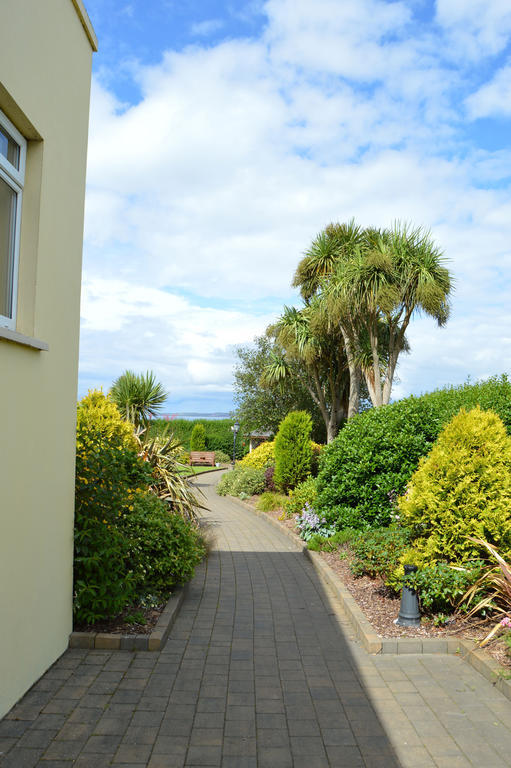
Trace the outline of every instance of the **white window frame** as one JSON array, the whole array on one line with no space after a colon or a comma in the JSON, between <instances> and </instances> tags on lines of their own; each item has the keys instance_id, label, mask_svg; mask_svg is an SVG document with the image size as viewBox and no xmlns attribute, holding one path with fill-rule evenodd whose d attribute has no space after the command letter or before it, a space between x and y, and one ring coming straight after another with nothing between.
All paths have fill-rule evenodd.
<instances>
[{"instance_id":1,"label":"white window frame","mask_svg":"<svg viewBox=\"0 0 511 768\"><path fill-rule=\"evenodd\" d=\"M20 132L14 126L0 109L0 125L12 138L19 146L19 170L13 165L0 153L0 177L9 185L16 195L16 215L14 229L14 242L12 272L12 318L0 314L0 326L15 330L16 328L19 261L22 204L23 189L25 177L26 155L27 142Z\"/></svg>"}]
</instances>

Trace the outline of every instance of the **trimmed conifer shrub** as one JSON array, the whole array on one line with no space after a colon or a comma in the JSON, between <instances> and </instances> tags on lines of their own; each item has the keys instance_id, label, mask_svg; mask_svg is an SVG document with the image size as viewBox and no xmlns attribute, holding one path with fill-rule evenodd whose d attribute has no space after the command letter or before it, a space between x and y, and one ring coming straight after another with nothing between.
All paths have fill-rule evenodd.
<instances>
[{"instance_id":1,"label":"trimmed conifer shrub","mask_svg":"<svg viewBox=\"0 0 511 768\"><path fill-rule=\"evenodd\" d=\"M399 522L410 529L412 537L412 547L421 563L430 564L441 562L458 565L481 557L481 550L471 537L482 539L496 546L503 554L510 552L511 545L511 438L507 433L502 420L495 414L476 407L468 412L462 409L443 430L428 456L423 459L411 479L406 492L398 501Z\"/></svg>"},{"instance_id":2,"label":"trimmed conifer shrub","mask_svg":"<svg viewBox=\"0 0 511 768\"><path fill-rule=\"evenodd\" d=\"M306 411L294 411L289 413L281 423L275 439L275 465L274 482L279 489L286 492L304 480L311 474L312 460L312 453L310 435L312 427L312 418Z\"/></svg>"},{"instance_id":3,"label":"trimmed conifer shrub","mask_svg":"<svg viewBox=\"0 0 511 768\"><path fill-rule=\"evenodd\" d=\"M196 423L193 427L190 439L190 451L204 451L206 448L206 432L204 424L200 423Z\"/></svg>"}]
</instances>

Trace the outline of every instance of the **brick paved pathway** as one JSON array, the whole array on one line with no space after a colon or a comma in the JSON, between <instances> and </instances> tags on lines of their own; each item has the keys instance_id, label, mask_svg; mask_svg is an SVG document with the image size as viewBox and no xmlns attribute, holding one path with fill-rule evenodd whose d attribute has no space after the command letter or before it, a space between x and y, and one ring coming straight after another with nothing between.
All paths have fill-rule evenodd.
<instances>
[{"instance_id":1,"label":"brick paved pathway","mask_svg":"<svg viewBox=\"0 0 511 768\"><path fill-rule=\"evenodd\" d=\"M314 768L319 767L438 768L504 768L511 765L511 703L459 658L442 656L368 656L353 639L331 596L319 581L311 565L287 538L233 501L217 498L210 485L218 478L214 474L199 479L210 500L211 512L206 513L216 542L207 563L199 569L165 648L160 653L71 650L65 653L0 724L1 768L96 768L180 768L184 766L219 766L223 768Z\"/></svg>"}]
</instances>

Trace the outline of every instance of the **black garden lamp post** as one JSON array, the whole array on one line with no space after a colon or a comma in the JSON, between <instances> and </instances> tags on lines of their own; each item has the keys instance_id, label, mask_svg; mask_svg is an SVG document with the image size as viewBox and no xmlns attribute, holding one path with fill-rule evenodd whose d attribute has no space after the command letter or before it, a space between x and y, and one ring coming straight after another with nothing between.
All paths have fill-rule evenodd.
<instances>
[{"instance_id":1,"label":"black garden lamp post","mask_svg":"<svg viewBox=\"0 0 511 768\"><path fill-rule=\"evenodd\" d=\"M233 457L232 462L234 468L235 462L235 455L236 441L236 437L240 427L239 423L236 420L234 424L231 428L233 432Z\"/></svg>"},{"instance_id":2,"label":"black garden lamp post","mask_svg":"<svg viewBox=\"0 0 511 768\"><path fill-rule=\"evenodd\" d=\"M420 616L417 592L406 583L406 576L417 571L417 566L413 565L404 565L405 579L403 585L400 609L398 616L394 623L401 626L420 626Z\"/></svg>"}]
</instances>

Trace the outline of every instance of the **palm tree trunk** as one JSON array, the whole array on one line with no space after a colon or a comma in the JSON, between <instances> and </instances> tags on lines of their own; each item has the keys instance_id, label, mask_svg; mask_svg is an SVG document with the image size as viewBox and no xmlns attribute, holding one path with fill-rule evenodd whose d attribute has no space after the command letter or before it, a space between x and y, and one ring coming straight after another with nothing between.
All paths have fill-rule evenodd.
<instances>
[{"instance_id":1,"label":"palm tree trunk","mask_svg":"<svg viewBox=\"0 0 511 768\"><path fill-rule=\"evenodd\" d=\"M353 416L358 413L360 399L361 371L355 361L353 344L349 334L344 326L340 324L340 327L344 342L350 378L349 392L348 409L347 418L349 419Z\"/></svg>"},{"instance_id":2,"label":"palm tree trunk","mask_svg":"<svg viewBox=\"0 0 511 768\"><path fill-rule=\"evenodd\" d=\"M383 389L381 380L380 363L378 348L378 340L377 331L375 327L376 318L372 318L373 322L370 323L369 334L372 358L372 368L367 372L365 377L372 402L374 407L380 407L383 403Z\"/></svg>"}]
</instances>

